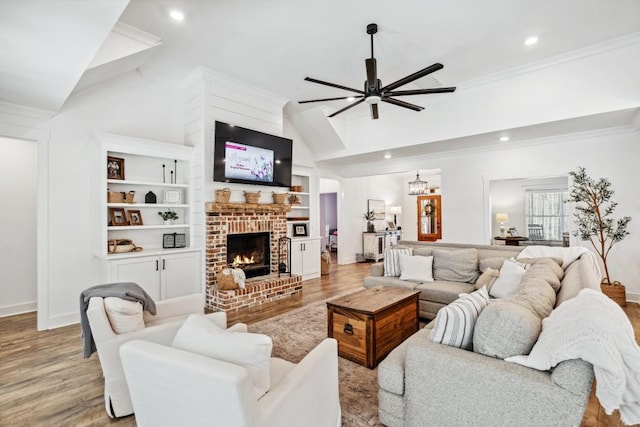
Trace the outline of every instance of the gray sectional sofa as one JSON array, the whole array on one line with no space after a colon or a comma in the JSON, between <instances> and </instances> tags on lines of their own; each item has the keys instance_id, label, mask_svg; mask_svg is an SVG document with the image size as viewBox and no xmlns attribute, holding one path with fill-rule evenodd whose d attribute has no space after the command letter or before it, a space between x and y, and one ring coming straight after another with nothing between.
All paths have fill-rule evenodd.
<instances>
[{"instance_id":1,"label":"gray sectional sofa","mask_svg":"<svg viewBox=\"0 0 640 427\"><path fill-rule=\"evenodd\" d=\"M387 286L408 289L420 290L419 303L419 313L421 318L428 319L434 319L439 309L457 299L459 294L472 292L476 288L474 283L446 280L438 280L438 275L433 282L425 282L405 281L398 278L384 275L383 261L371 265L371 275L364 278L364 287L369 288L379 286ZM523 248L514 246L469 245L461 244L448 244L424 242L400 241L397 246L412 248L413 255L432 256L434 249L448 251L472 248L476 249L478 264L476 268L479 274L480 263L497 257L506 258L515 257ZM438 261L437 257L434 262Z\"/></svg>"},{"instance_id":2,"label":"gray sectional sofa","mask_svg":"<svg viewBox=\"0 0 640 427\"><path fill-rule=\"evenodd\" d=\"M378 368L380 422L389 427L432 426L579 426L582 419L593 381L593 367L580 359L562 362L550 371L539 371L502 360L512 355L527 354L535 343L545 317L562 302L574 297L583 288L599 289L600 279L593 269L591 257L583 256L562 269L549 258L534 264L524 275L520 286L514 295L490 302L480 313L475 325L472 351L435 343L428 338L435 321L430 323L391 352ZM423 290L421 297L421 314L433 317L437 308L457 298L459 292L472 292L472 285L450 284L449 296L442 290L448 284L431 282L432 287L415 288ZM402 242L415 248L478 249L479 265L496 262L496 255L506 258L518 253L518 247L511 248L459 245L426 244L415 242ZM402 286L397 279L375 275L367 281L367 285ZM374 266L375 273L379 273L379 266Z\"/></svg>"}]
</instances>

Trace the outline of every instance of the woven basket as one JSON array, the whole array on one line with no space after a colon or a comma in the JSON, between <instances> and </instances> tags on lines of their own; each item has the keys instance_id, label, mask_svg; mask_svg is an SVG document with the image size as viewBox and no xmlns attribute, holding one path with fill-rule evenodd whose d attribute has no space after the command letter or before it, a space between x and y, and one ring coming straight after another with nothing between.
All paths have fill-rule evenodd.
<instances>
[{"instance_id":1,"label":"woven basket","mask_svg":"<svg viewBox=\"0 0 640 427\"><path fill-rule=\"evenodd\" d=\"M261 191L254 192L250 192L244 191L244 195L245 197L246 203L251 204L256 204L259 202L260 196Z\"/></svg>"},{"instance_id":2,"label":"woven basket","mask_svg":"<svg viewBox=\"0 0 640 427\"><path fill-rule=\"evenodd\" d=\"M216 272L217 285L219 290L231 290L236 289L239 287L234 280L230 269L224 269L217 273Z\"/></svg>"},{"instance_id":3,"label":"woven basket","mask_svg":"<svg viewBox=\"0 0 640 427\"><path fill-rule=\"evenodd\" d=\"M219 189L215 190L215 202L218 203L228 203L230 198L231 192L232 191L228 188L223 188L225 189Z\"/></svg>"},{"instance_id":4,"label":"woven basket","mask_svg":"<svg viewBox=\"0 0 640 427\"><path fill-rule=\"evenodd\" d=\"M626 293L625 286L618 281L614 281L612 285L606 282L601 283L601 291L615 302L622 307L626 307Z\"/></svg>"},{"instance_id":5,"label":"woven basket","mask_svg":"<svg viewBox=\"0 0 640 427\"><path fill-rule=\"evenodd\" d=\"M272 194L273 200L275 204L284 204L286 203L287 195L289 194L285 193L280 193L272 192Z\"/></svg>"},{"instance_id":6,"label":"woven basket","mask_svg":"<svg viewBox=\"0 0 640 427\"><path fill-rule=\"evenodd\" d=\"M107 203L133 203L134 201L135 191L125 192L115 192L107 191Z\"/></svg>"}]
</instances>

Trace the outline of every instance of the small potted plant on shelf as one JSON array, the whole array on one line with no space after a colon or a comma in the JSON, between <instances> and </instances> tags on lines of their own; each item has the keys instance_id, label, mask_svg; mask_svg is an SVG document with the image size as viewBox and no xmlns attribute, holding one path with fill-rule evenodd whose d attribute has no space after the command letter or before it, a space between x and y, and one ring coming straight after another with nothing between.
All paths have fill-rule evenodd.
<instances>
[{"instance_id":1,"label":"small potted plant on shelf","mask_svg":"<svg viewBox=\"0 0 640 427\"><path fill-rule=\"evenodd\" d=\"M374 218L375 220L375 215L373 210L366 212L363 216L367 221L367 232L372 233L370 232L375 232L375 228L373 222Z\"/></svg>"},{"instance_id":2,"label":"small potted plant on shelf","mask_svg":"<svg viewBox=\"0 0 640 427\"><path fill-rule=\"evenodd\" d=\"M605 178L601 178L597 181L589 177L584 167L579 167L577 171L568 173L573 180L573 184L568 201L576 203L574 215L577 228L572 234L584 241L589 241L600 258L604 267L604 277L601 283L601 287L604 293L608 295L622 306L626 305L626 294L625 287L618 281L611 281L608 265L608 255L614 244L623 240L629 233L627 226L631 219L628 215L615 220L612 216L617 204L611 200L614 192L611 188L611 182Z\"/></svg>"},{"instance_id":3,"label":"small potted plant on shelf","mask_svg":"<svg viewBox=\"0 0 640 427\"><path fill-rule=\"evenodd\" d=\"M173 224L173 221L178 219L179 217L176 212L170 209L169 210L162 212L158 212L158 213L162 218L164 221L165 225Z\"/></svg>"}]
</instances>

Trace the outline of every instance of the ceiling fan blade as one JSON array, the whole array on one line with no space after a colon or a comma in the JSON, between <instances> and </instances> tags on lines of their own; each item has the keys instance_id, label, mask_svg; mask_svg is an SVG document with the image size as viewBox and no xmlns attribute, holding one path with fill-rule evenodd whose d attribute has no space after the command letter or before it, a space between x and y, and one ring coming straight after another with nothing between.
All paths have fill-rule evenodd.
<instances>
[{"instance_id":1,"label":"ceiling fan blade","mask_svg":"<svg viewBox=\"0 0 640 427\"><path fill-rule=\"evenodd\" d=\"M395 96L418 95L427 94L448 93L456 91L456 87L444 87L442 88L421 89L415 90L396 91L390 92L386 92L385 95L390 96Z\"/></svg>"},{"instance_id":2,"label":"ceiling fan blade","mask_svg":"<svg viewBox=\"0 0 640 427\"><path fill-rule=\"evenodd\" d=\"M383 102L387 102L392 104L395 105L406 108L416 111L420 111L424 109L424 107L402 101L387 97L383 97L382 100Z\"/></svg>"},{"instance_id":3,"label":"ceiling fan blade","mask_svg":"<svg viewBox=\"0 0 640 427\"><path fill-rule=\"evenodd\" d=\"M362 98L357 101L356 101L341 109L328 116L330 118L331 118L355 106L363 102L364 102L364 98Z\"/></svg>"},{"instance_id":4,"label":"ceiling fan blade","mask_svg":"<svg viewBox=\"0 0 640 427\"><path fill-rule=\"evenodd\" d=\"M374 89L376 85L377 79L377 64L375 58L366 58L365 62L367 77L367 84L370 89Z\"/></svg>"},{"instance_id":5,"label":"ceiling fan blade","mask_svg":"<svg viewBox=\"0 0 640 427\"><path fill-rule=\"evenodd\" d=\"M340 85L319 80L308 77L305 77L304 81L307 81L332 87L341 89L362 94L364 95L364 91L347 87L345 86Z\"/></svg>"},{"instance_id":6,"label":"ceiling fan blade","mask_svg":"<svg viewBox=\"0 0 640 427\"><path fill-rule=\"evenodd\" d=\"M379 118L378 109L378 104L374 103L375 104L371 104L371 111L372 119L377 119Z\"/></svg>"},{"instance_id":7,"label":"ceiling fan blade","mask_svg":"<svg viewBox=\"0 0 640 427\"><path fill-rule=\"evenodd\" d=\"M350 98L354 98L355 97L350 96L346 96L344 97L338 97L319 99L299 101L297 102L300 104L309 103L327 101L342 100ZM356 98L360 98L364 96L357 96Z\"/></svg>"},{"instance_id":8,"label":"ceiling fan blade","mask_svg":"<svg viewBox=\"0 0 640 427\"><path fill-rule=\"evenodd\" d=\"M439 63L434 64L421 70L394 82L386 86L381 89L381 92L390 91L432 73L439 70L443 68L443 65Z\"/></svg>"}]
</instances>

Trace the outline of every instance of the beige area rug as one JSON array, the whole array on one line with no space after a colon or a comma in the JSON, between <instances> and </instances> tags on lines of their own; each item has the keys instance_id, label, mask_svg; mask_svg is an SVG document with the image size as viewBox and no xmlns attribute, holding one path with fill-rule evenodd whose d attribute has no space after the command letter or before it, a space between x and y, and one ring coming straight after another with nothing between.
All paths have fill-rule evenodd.
<instances>
[{"instance_id":1,"label":"beige area rug","mask_svg":"<svg viewBox=\"0 0 640 427\"><path fill-rule=\"evenodd\" d=\"M249 325L249 331L269 335L273 340L274 345L272 355L292 362L297 363L327 336L327 311L325 302L317 302L257 323ZM378 422L378 401L377 368L372 370L343 358L339 358L339 375L340 397L343 427L358 426L382 426Z\"/></svg>"}]
</instances>

